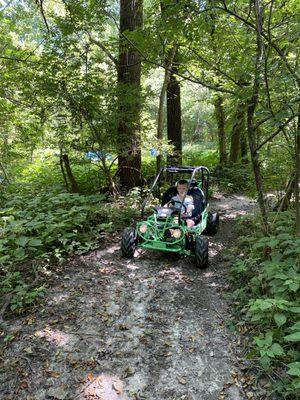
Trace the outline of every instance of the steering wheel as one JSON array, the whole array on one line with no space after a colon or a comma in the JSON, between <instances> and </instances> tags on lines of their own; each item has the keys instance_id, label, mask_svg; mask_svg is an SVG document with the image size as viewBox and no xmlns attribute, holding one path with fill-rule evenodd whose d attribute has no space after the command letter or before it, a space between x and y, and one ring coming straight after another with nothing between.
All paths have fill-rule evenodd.
<instances>
[{"instance_id":1,"label":"steering wheel","mask_svg":"<svg viewBox=\"0 0 300 400\"><path fill-rule=\"evenodd\" d=\"M171 200L167 203L167 207L173 207L175 206L175 202L173 199ZM180 207L180 208L182 207L184 208L184 212L186 215L187 211L187 208L185 204L181 204Z\"/></svg>"}]
</instances>

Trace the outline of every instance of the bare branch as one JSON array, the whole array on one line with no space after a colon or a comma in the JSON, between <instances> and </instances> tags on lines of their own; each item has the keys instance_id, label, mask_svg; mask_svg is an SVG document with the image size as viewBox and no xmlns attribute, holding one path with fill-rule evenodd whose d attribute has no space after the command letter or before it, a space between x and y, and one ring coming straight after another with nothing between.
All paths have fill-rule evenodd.
<instances>
[{"instance_id":1,"label":"bare branch","mask_svg":"<svg viewBox=\"0 0 300 400\"><path fill-rule=\"evenodd\" d=\"M92 43L98 46L107 56L114 64L117 69L118 67L118 61L112 54L104 44L99 41L93 38L89 32L88 34L89 38L91 43Z\"/></svg>"},{"instance_id":2,"label":"bare branch","mask_svg":"<svg viewBox=\"0 0 300 400\"><path fill-rule=\"evenodd\" d=\"M284 128L295 118L300 115L299 113L298 113L291 116L286 120L284 124L283 124L271 135L266 139L259 145L258 145L254 151L257 152L267 143L271 140L281 132L283 132Z\"/></svg>"},{"instance_id":3,"label":"bare branch","mask_svg":"<svg viewBox=\"0 0 300 400\"><path fill-rule=\"evenodd\" d=\"M44 22L47 30L48 32L49 34L50 32L49 26L44 12L43 4L44 0L36 0L36 4L37 4L39 8Z\"/></svg>"}]
</instances>

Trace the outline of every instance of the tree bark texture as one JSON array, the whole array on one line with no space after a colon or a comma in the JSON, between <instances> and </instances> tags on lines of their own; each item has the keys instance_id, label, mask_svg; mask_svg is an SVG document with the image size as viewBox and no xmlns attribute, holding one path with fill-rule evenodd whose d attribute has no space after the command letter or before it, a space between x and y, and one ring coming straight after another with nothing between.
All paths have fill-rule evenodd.
<instances>
[{"instance_id":1,"label":"tree bark texture","mask_svg":"<svg viewBox=\"0 0 300 400\"><path fill-rule=\"evenodd\" d=\"M241 133L240 141L240 145L242 162L246 164L249 162L248 157L248 151L247 134L246 129L243 129Z\"/></svg>"},{"instance_id":2,"label":"tree bark texture","mask_svg":"<svg viewBox=\"0 0 300 400\"><path fill-rule=\"evenodd\" d=\"M60 159L61 161L61 166L63 175L66 183L67 183L67 181L66 176L67 176L71 186L71 192L74 193L78 193L79 191L78 185L72 171L70 164L69 159L67 154L62 154ZM65 176L65 174L63 166L64 168L65 166L66 174Z\"/></svg>"},{"instance_id":3,"label":"tree bark texture","mask_svg":"<svg viewBox=\"0 0 300 400\"><path fill-rule=\"evenodd\" d=\"M118 132L119 152L118 160L120 181L120 185L129 189L140 184L141 180L141 160L140 137L140 122L141 100L141 58L137 50L127 42L124 36L126 31L133 31L142 27L142 0L120 0L120 37L119 52L118 75L118 92L119 114Z\"/></svg>"},{"instance_id":4,"label":"tree bark texture","mask_svg":"<svg viewBox=\"0 0 300 400\"><path fill-rule=\"evenodd\" d=\"M176 77L177 67L173 64L167 88L167 134L169 143L174 146L174 150L173 154L167 157L167 161L168 165L182 165L182 135L181 112L181 104L180 89L180 85ZM177 52L174 57L174 62L176 62L177 56Z\"/></svg>"},{"instance_id":5,"label":"tree bark texture","mask_svg":"<svg viewBox=\"0 0 300 400\"><path fill-rule=\"evenodd\" d=\"M231 138L230 155L230 162L235 163L237 163L239 159L241 146L240 146L242 134L243 134L244 122L244 112L243 105L239 103L238 103L236 112L235 117L235 121L232 130Z\"/></svg>"},{"instance_id":6,"label":"tree bark texture","mask_svg":"<svg viewBox=\"0 0 300 400\"><path fill-rule=\"evenodd\" d=\"M247 129L248 139L256 187L258 195L258 201L262 218L262 227L264 233L268 233L269 229L268 219L267 214L264 197L258 152L256 151L257 143L257 132L254 123L254 115L256 107L258 103L259 96L260 80L263 58L263 46L261 33L262 31L262 13L260 5L260 0L254 0L257 31L256 36L256 55L253 86L252 89L252 95L248 102L247 111Z\"/></svg>"},{"instance_id":7,"label":"tree bark texture","mask_svg":"<svg viewBox=\"0 0 300 400\"><path fill-rule=\"evenodd\" d=\"M290 204L291 198L294 190L295 184L295 174L293 173L288 182L286 188L285 195L283 196L275 207L274 209L280 212L282 211L286 211L288 208Z\"/></svg>"},{"instance_id":8,"label":"tree bark texture","mask_svg":"<svg viewBox=\"0 0 300 400\"><path fill-rule=\"evenodd\" d=\"M163 84L161 90L159 98L159 104L157 120L157 129L158 149L158 153L156 161L156 168L157 174L161 168L162 158L162 152L160 147L163 136L164 113L164 106L168 84L170 79L171 71L175 54L177 50L177 45L174 45L169 53L169 57L165 62L166 67L165 71Z\"/></svg>"},{"instance_id":9,"label":"tree bark texture","mask_svg":"<svg viewBox=\"0 0 300 400\"><path fill-rule=\"evenodd\" d=\"M223 100L221 96L217 96L215 100L215 112L217 123L218 130L219 152L219 163L222 168L225 164L227 160L226 147L226 143L225 122L225 117L224 113Z\"/></svg>"}]
</instances>

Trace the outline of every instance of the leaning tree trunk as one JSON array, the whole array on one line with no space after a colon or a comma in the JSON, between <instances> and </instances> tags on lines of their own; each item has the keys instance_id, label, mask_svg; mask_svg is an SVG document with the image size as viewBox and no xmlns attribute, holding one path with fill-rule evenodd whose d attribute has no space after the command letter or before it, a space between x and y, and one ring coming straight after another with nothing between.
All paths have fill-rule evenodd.
<instances>
[{"instance_id":1,"label":"leaning tree trunk","mask_svg":"<svg viewBox=\"0 0 300 400\"><path fill-rule=\"evenodd\" d=\"M226 143L225 122L225 118L223 104L223 100L221 96L217 96L215 102L215 113L217 121L218 130L219 152L219 163L222 168L225 164L227 160L226 147Z\"/></svg>"},{"instance_id":2,"label":"leaning tree trunk","mask_svg":"<svg viewBox=\"0 0 300 400\"><path fill-rule=\"evenodd\" d=\"M232 130L231 138L230 155L230 162L235 163L238 161L240 153L240 147L241 137L243 133L244 121L244 111L242 103L238 103L236 112L235 117L235 121Z\"/></svg>"},{"instance_id":3,"label":"leaning tree trunk","mask_svg":"<svg viewBox=\"0 0 300 400\"><path fill-rule=\"evenodd\" d=\"M282 197L274 208L274 210L276 210L280 212L282 211L286 211L288 208L290 204L291 199L295 186L295 174L293 173L288 182L286 188L284 196Z\"/></svg>"},{"instance_id":4,"label":"leaning tree trunk","mask_svg":"<svg viewBox=\"0 0 300 400\"><path fill-rule=\"evenodd\" d=\"M169 143L174 146L174 150L173 154L167 157L167 163L170 165L174 164L181 165L182 163L182 136L181 113L181 106L180 89L180 85L176 77L177 67L173 65L168 84L167 89L167 134ZM176 54L174 60L176 60Z\"/></svg>"},{"instance_id":5,"label":"leaning tree trunk","mask_svg":"<svg viewBox=\"0 0 300 400\"><path fill-rule=\"evenodd\" d=\"M118 160L119 168L120 184L128 189L140 184L141 180L141 160L140 137L141 88L141 58L139 52L125 39L126 31L133 31L142 27L142 0L120 0L120 39L119 52L118 75L118 92L119 114L118 132L119 154Z\"/></svg>"},{"instance_id":6,"label":"leaning tree trunk","mask_svg":"<svg viewBox=\"0 0 300 400\"><path fill-rule=\"evenodd\" d=\"M62 154L61 157L61 161L65 168L67 176L71 186L71 192L74 193L78 193L79 191L78 185L71 169L71 168L68 156L67 154Z\"/></svg>"}]
</instances>

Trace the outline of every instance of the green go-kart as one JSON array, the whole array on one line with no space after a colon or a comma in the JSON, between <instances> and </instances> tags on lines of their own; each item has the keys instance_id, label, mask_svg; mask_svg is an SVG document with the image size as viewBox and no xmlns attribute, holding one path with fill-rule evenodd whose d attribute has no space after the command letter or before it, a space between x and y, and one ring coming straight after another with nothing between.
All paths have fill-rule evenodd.
<instances>
[{"instance_id":1,"label":"green go-kart","mask_svg":"<svg viewBox=\"0 0 300 400\"><path fill-rule=\"evenodd\" d=\"M209 212L208 196L210 172L205 166L191 167L171 166L173 167L163 167L158 174L149 192L153 193L157 187L161 185L162 177L167 176L165 182L171 182L171 186L166 190L162 196L160 205L153 208L153 214L147 217L145 215L145 209L151 195L149 194L142 206L141 215L141 221L136 224L136 227L127 228L123 231L121 243L121 251L123 256L127 258L132 258L136 248L140 248L181 254L194 257L196 266L203 269L208 266L208 239L202 235L212 235L217 233L219 224L219 214ZM178 193L175 185L176 177L183 177L189 175L187 192L180 204L176 203L171 199ZM191 215L188 215L184 201L187 195L193 197L194 208ZM186 226L186 219L193 219L195 225L191 227Z\"/></svg>"}]
</instances>

